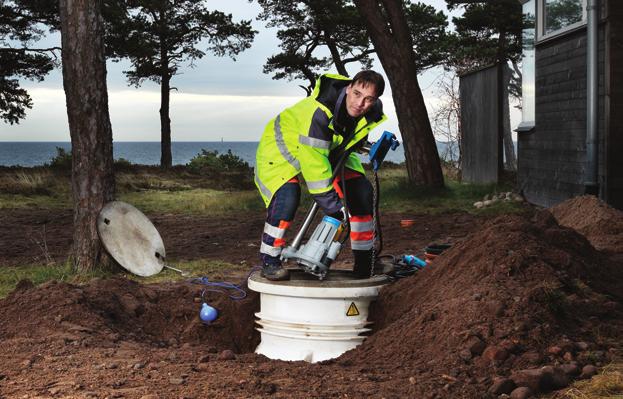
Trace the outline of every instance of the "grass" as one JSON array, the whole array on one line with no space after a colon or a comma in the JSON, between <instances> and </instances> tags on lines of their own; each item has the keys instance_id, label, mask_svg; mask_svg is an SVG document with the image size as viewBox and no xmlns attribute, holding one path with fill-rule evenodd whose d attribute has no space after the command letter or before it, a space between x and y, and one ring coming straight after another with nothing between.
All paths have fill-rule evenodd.
<instances>
[{"instance_id":1,"label":"grass","mask_svg":"<svg viewBox=\"0 0 623 399\"><path fill-rule=\"evenodd\" d=\"M52 196L42 195L11 194L4 192L0 192L0 209L69 209L71 206L71 197L69 193L65 195L61 194Z\"/></svg>"},{"instance_id":2,"label":"grass","mask_svg":"<svg viewBox=\"0 0 623 399\"><path fill-rule=\"evenodd\" d=\"M180 191L192 189L192 185L185 182L166 176L160 176L153 174L147 173L136 175L137 174L119 173L116 177L117 190L121 192L127 192L149 190Z\"/></svg>"},{"instance_id":3,"label":"grass","mask_svg":"<svg viewBox=\"0 0 623 399\"><path fill-rule=\"evenodd\" d=\"M209 215L220 215L232 212L249 211L254 210L263 211L263 204L257 193L253 191L225 191L206 189L194 189L186 191L160 191L152 190L144 192L134 192L122 194L118 196L120 200L130 203L145 212L150 213L204 214Z\"/></svg>"},{"instance_id":4,"label":"grass","mask_svg":"<svg viewBox=\"0 0 623 399\"><path fill-rule=\"evenodd\" d=\"M182 276L178 272L165 268L158 274L148 277L142 277L131 274L122 269L114 271L100 269L85 273L75 271L70 261L61 264L45 265L22 265L11 267L0 267L0 299L5 297L14 289L20 280L29 280L36 285L52 280L61 281L76 284L86 283L95 278L111 277L117 275L122 275L127 278L147 284L175 281L207 276L212 280L230 280L235 283L242 279L250 269L248 265L206 260L194 260L186 262L179 262L172 266L187 272L189 276Z\"/></svg>"},{"instance_id":5,"label":"grass","mask_svg":"<svg viewBox=\"0 0 623 399\"><path fill-rule=\"evenodd\" d=\"M250 182L234 182L238 177L223 175L221 180L212 176L190 174L182 166L166 172L152 166L116 173L117 199L130 203L148 213L169 213L215 215L244 211L263 211L263 204ZM438 189L414 186L407 181L405 168L395 167L380 170L379 176L381 189L380 197L380 210L385 211L427 213L431 214L450 211L461 211L485 214L497 214L518 212L523 208L516 203L500 201L491 206L477 210L472 204L488 194L513 190L511 184L490 184L484 185L466 184L447 178L444 188ZM71 197L68 173L41 168L0 170L0 208L71 209ZM303 206L308 206L312 199L305 193L302 198Z\"/></svg>"},{"instance_id":6,"label":"grass","mask_svg":"<svg viewBox=\"0 0 623 399\"><path fill-rule=\"evenodd\" d=\"M12 267L4 267L0 268L0 298L4 297L13 290L19 281L24 280L30 280L36 285L52 280L78 283L85 282L97 277L103 277L111 274L109 272L98 270L88 273L78 273L74 270L69 262L53 265L23 265Z\"/></svg>"},{"instance_id":7,"label":"grass","mask_svg":"<svg viewBox=\"0 0 623 399\"><path fill-rule=\"evenodd\" d=\"M579 381L575 383L570 387L552 396L551 399L619 399L623 398L623 363L613 363L603 368L600 373L589 380Z\"/></svg>"},{"instance_id":8,"label":"grass","mask_svg":"<svg viewBox=\"0 0 623 399\"><path fill-rule=\"evenodd\" d=\"M379 174L381 192L379 205L381 210L387 211L425 213L436 213L452 211L460 211L483 214L498 214L519 212L522 208L518 203L500 201L488 207L479 209L473 207L474 202L482 200L485 195L493 193L512 191L512 184L464 184L446 177L444 188L419 187L411 185L405 176L406 172L400 169L391 169Z\"/></svg>"}]
</instances>

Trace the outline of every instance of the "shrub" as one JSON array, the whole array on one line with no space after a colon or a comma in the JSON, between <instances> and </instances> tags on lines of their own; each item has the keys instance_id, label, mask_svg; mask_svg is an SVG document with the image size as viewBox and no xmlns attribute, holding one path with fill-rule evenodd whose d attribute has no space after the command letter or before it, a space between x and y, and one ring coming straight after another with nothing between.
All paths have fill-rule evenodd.
<instances>
[{"instance_id":1,"label":"shrub","mask_svg":"<svg viewBox=\"0 0 623 399\"><path fill-rule=\"evenodd\" d=\"M19 171L14 175L10 175L0 180L0 191L7 193L13 194L32 195L36 194L47 195L51 195L52 193L51 187L53 187L55 182L49 171Z\"/></svg>"},{"instance_id":2,"label":"shrub","mask_svg":"<svg viewBox=\"0 0 623 399\"><path fill-rule=\"evenodd\" d=\"M67 152L64 148L56 147L57 155L52 158L50 164L45 165L52 168L66 170L70 170L72 166L72 157L71 152Z\"/></svg>"},{"instance_id":3,"label":"shrub","mask_svg":"<svg viewBox=\"0 0 623 399\"><path fill-rule=\"evenodd\" d=\"M191 172L199 173L203 171L222 172L243 172L250 171L250 167L248 163L242 160L239 156L232 154L231 149L225 154L218 154L218 150L210 151L202 149L200 154L197 155L191 159L187 166Z\"/></svg>"},{"instance_id":4,"label":"shrub","mask_svg":"<svg viewBox=\"0 0 623 399\"><path fill-rule=\"evenodd\" d=\"M128 160L123 158L119 158L115 160L114 161L114 169L117 170L131 170L133 166L133 164Z\"/></svg>"}]
</instances>

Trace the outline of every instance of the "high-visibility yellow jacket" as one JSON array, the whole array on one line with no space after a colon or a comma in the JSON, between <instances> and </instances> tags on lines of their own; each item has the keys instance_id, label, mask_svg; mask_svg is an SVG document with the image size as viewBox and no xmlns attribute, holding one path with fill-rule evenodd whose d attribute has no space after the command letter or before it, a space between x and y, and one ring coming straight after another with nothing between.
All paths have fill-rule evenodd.
<instances>
[{"instance_id":1,"label":"high-visibility yellow jacket","mask_svg":"<svg viewBox=\"0 0 623 399\"><path fill-rule=\"evenodd\" d=\"M346 86L352 81L346 77L335 74L324 74L317 81L312 95L284 110L267 124L259 144L256 155L255 182L267 206L275 192L284 184L297 175L301 174L311 194L315 197L333 190L331 181L332 171L331 161L339 156L338 152L342 152L365 141L370 131L388 118L383 113L380 100L362 117L358 120L351 137L346 144L342 144L350 135L343 131L335 117L343 105ZM345 164L347 168L364 173L361 163L355 153L351 153Z\"/></svg>"}]
</instances>

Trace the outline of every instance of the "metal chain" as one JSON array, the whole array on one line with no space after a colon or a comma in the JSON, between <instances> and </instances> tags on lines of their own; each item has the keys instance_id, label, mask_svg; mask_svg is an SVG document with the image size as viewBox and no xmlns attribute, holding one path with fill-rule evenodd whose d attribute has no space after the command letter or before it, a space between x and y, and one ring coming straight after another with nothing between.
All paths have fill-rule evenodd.
<instances>
[{"instance_id":1,"label":"metal chain","mask_svg":"<svg viewBox=\"0 0 623 399\"><path fill-rule=\"evenodd\" d=\"M376 233L376 223L377 215L376 208L377 194L376 185L372 183L373 191L373 201L372 208L373 206L372 233L373 231L372 238L372 248L371 252L370 273L370 277L374 276L375 257L376 247L375 249ZM374 171L375 179L377 179L377 173L378 172Z\"/></svg>"}]
</instances>

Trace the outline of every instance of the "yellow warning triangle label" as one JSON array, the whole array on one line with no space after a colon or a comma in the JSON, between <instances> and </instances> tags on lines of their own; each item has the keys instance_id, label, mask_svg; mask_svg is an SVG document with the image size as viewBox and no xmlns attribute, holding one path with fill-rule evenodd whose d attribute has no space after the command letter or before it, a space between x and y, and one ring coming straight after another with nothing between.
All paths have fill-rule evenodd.
<instances>
[{"instance_id":1,"label":"yellow warning triangle label","mask_svg":"<svg viewBox=\"0 0 623 399\"><path fill-rule=\"evenodd\" d=\"M360 313L357 307L354 302L351 302L351 303L346 313L347 316L356 316L360 315Z\"/></svg>"}]
</instances>

